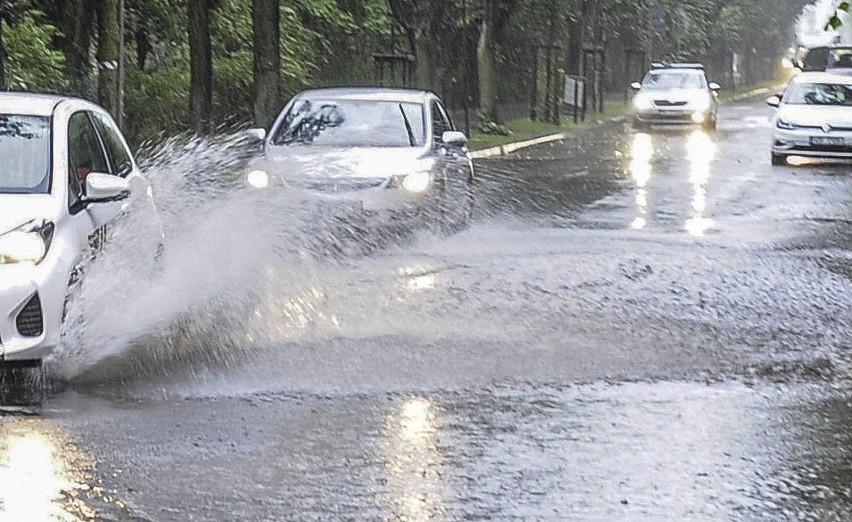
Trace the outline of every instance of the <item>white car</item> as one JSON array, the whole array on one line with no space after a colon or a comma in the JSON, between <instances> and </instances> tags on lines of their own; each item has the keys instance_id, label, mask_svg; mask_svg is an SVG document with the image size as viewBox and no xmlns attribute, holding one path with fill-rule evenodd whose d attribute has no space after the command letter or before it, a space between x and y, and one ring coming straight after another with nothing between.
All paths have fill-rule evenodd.
<instances>
[{"instance_id":1,"label":"white car","mask_svg":"<svg viewBox=\"0 0 852 522\"><path fill-rule=\"evenodd\" d=\"M335 88L306 91L294 97L284 108L268 133L263 129L254 129L249 133L264 141L263 156L252 162L247 182L260 189L272 185L286 186L291 194L298 191L323 204L330 214L347 210L371 217L378 222L424 221L423 216L436 217L441 225L451 228L466 225L472 211L475 172L465 135L457 130L439 97L427 91L383 88Z\"/></svg>"},{"instance_id":2,"label":"white car","mask_svg":"<svg viewBox=\"0 0 852 522\"><path fill-rule=\"evenodd\" d=\"M768 98L766 103L778 109L774 118L771 159L773 165L785 165L788 157L839 158L852 158L852 76L838 75L820 72L807 72L793 78L781 98L776 95Z\"/></svg>"},{"instance_id":3,"label":"white car","mask_svg":"<svg viewBox=\"0 0 852 522\"><path fill-rule=\"evenodd\" d=\"M0 366L7 368L40 366L42 359L58 346L67 299L81 273L81 267L93 257L94 251L107 236L106 226L117 218L133 213L151 213L143 222L151 223L151 236L137 245L162 245L162 229L154 206L150 185L140 173L123 137L108 113L96 105L79 99L51 96L4 93L0 95ZM142 231L134 229L133 235L141 237Z\"/></svg>"},{"instance_id":4,"label":"white car","mask_svg":"<svg viewBox=\"0 0 852 522\"><path fill-rule=\"evenodd\" d=\"M722 88L719 84L707 81L703 66L698 63L678 63L672 64L654 63L642 82L634 82L631 86L636 92L633 102L634 114L634 129L648 129L653 125L699 125L708 131L716 129L718 117L718 91Z\"/></svg>"}]
</instances>

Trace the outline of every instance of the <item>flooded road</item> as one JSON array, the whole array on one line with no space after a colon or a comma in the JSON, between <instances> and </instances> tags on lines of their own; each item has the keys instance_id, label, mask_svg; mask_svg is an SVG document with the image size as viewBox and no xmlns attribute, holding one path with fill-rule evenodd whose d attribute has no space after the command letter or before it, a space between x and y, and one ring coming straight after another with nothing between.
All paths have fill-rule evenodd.
<instances>
[{"instance_id":1,"label":"flooded road","mask_svg":"<svg viewBox=\"0 0 852 522\"><path fill-rule=\"evenodd\" d=\"M76 374L68 389L50 396L39 416L8 415L0 423L0 477L35 477L22 505L18 495L2 497L2 509L21 520L728 520L847 520L852 514L850 351L852 344L852 177L847 166L771 167L769 163L770 110L755 101L723 106L718 133L668 131L637 133L615 122L576 133L566 140L479 163L478 212L471 228L449 237L420 231L365 255L330 259L294 258L289 262L244 267L241 259L262 259L271 239L253 242L245 230L263 230L265 220L242 217L239 205L215 210L223 221L248 220L246 227L219 244L186 244L173 258L201 249L210 261L225 246L242 254L162 276L174 282L160 293L140 291L132 314L103 309L97 317L129 327L109 338L93 337L88 349L112 355ZM176 296L195 292L201 304L191 325L147 321L146 311L187 308ZM239 299L217 299L222 278L232 288L255 285ZM79 351L59 359L66 374Z\"/></svg>"}]
</instances>

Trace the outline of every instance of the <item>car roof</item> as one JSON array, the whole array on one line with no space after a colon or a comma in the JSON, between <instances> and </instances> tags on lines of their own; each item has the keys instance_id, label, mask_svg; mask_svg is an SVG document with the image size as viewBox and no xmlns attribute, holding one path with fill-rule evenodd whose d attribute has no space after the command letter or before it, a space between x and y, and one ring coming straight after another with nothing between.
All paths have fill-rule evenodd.
<instances>
[{"instance_id":1,"label":"car roof","mask_svg":"<svg viewBox=\"0 0 852 522\"><path fill-rule=\"evenodd\" d=\"M21 114L39 116L51 116L54 110L59 103L68 100L73 100L76 98L54 95L37 94L18 92L2 92L0 95L0 113L15 114Z\"/></svg>"},{"instance_id":2,"label":"car roof","mask_svg":"<svg viewBox=\"0 0 852 522\"><path fill-rule=\"evenodd\" d=\"M340 87L338 88L326 88L309 90L299 93L298 97L310 97L315 98L322 97L335 99L408 102L415 103L423 103L435 96L433 93L423 90L395 88L373 87Z\"/></svg>"},{"instance_id":3,"label":"car roof","mask_svg":"<svg viewBox=\"0 0 852 522\"><path fill-rule=\"evenodd\" d=\"M821 72L815 71L813 72L804 72L799 74L792 79L790 83L826 83L837 84L852 85L852 76L827 72Z\"/></svg>"}]
</instances>

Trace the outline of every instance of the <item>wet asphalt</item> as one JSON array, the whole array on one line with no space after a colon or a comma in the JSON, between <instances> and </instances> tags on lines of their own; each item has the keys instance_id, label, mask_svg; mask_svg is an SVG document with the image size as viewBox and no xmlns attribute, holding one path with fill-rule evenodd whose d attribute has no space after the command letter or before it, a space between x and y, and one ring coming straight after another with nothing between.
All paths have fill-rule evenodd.
<instances>
[{"instance_id":1,"label":"wet asphalt","mask_svg":"<svg viewBox=\"0 0 852 522\"><path fill-rule=\"evenodd\" d=\"M849 165L769 166L770 110L757 99L724 105L717 133L672 129L635 134L626 123L612 122L574 133L566 140L479 162L477 214L471 228L450 236L420 233L368 255L306 264L297 273L271 268L267 277L288 280L285 292L270 284L248 313L252 328L228 338L236 350L262 326L265 341L244 357L222 357L221 348L198 343L217 357L169 360L169 370L149 371L136 359L105 382L74 383L50 395L38 411L7 411L0 421L0 509L3 520L140 520L849 520L852 516L852 176ZM212 316L207 331L222 325Z\"/></svg>"}]
</instances>

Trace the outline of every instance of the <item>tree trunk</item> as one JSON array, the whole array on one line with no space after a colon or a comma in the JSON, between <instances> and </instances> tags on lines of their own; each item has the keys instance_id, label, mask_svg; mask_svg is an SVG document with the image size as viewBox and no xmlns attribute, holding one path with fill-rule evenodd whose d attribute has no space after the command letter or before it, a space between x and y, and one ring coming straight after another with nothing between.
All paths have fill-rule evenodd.
<instances>
[{"instance_id":1,"label":"tree trunk","mask_svg":"<svg viewBox=\"0 0 852 522\"><path fill-rule=\"evenodd\" d=\"M0 18L0 89L7 90L6 72L5 68L6 60L6 52L5 47L3 30L4 30L5 21Z\"/></svg>"},{"instance_id":2,"label":"tree trunk","mask_svg":"<svg viewBox=\"0 0 852 522\"><path fill-rule=\"evenodd\" d=\"M90 66L90 53L91 39L94 32L93 28L95 20L94 0L58 0L53 6L51 16L62 33L60 44L66 59L66 73L69 81L71 93L83 97L88 97L91 93L88 82L91 73Z\"/></svg>"},{"instance_id":3,"label":"tree trunk","mask_svg":"<svg viewBox=\"0 0 852 522\"><path fill-rule=\"evenodd\" d=\"M212 46L210 30L211 16L211 5L209 0L188 0L189 35L190 53L190 106L191 124L197 134L207 134L211 128L213 112L212 87Z\"/></svg>"},{"instance_id":4,"label":"tree trunk","mask_svg":"<svg viewBox=\"0 0 852 522\"><path fill-rule=\"evenodd\" d=\"M434 68L431 54L424 36L420 35L416 40L415 54L416 78L417 87L426 90L432 90L434 87Z\"/></svg>"},{"instance_id":5,"label":"tree trunk","mask_svg":"<svg viewBox=\"0 0 852 522\"><path fill-rule=\"evenodd\" d=\"M498 14L497 4L498 0L485 0L485 12L477 52L479 77L480 107L483 118L488 121L499 121L497 102L496 54L496 34Z\"/></svg>"},{"instance_id":6,"label":"tree trunk","mask_svg":"<svg viewBox=\"0 0 852 522\"><path fill-rule=\"evenodd\" d=\"M280 19L279 0L252 0L252 8L254 48L254 83L255 87L254 110L255 125L265 128L269 128L275 119L280 108L281 76L280 49Z\"/></svg>"},{"instance_id":7,"label":"tree trunk","mask_svg":"<svg viewBox=\"0 0 852 522\"><path fill-rule=\"evenodd\" d=\"M119 34L118 11L118 0L99 0L97 7L98 35L98 44L96 56L98 64L98 101L115 119L119 119L118 112L118 79L117 74L118 68Z\"/></svg>"}]
</instances>

